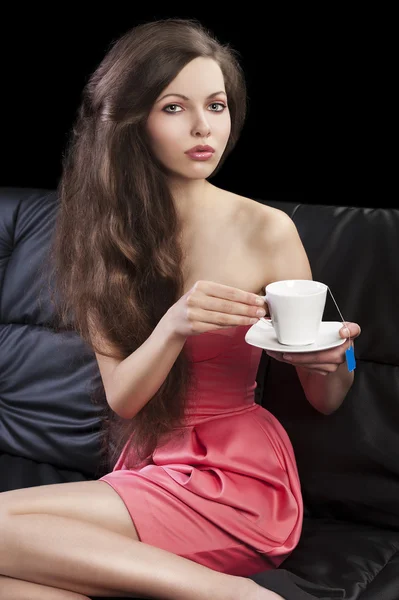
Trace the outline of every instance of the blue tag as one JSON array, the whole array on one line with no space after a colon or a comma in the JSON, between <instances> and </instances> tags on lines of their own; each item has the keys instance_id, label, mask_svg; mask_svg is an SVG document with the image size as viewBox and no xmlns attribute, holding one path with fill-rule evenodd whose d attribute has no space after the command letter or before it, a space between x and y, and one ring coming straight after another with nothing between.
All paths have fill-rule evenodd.
<instances>
[{"instance_id":1,"label":"blue tag","mask_svg":"<svg viewBox=\"0 0 399 600\"><path fill-rule=\"evenodd\" d=\"M346 356L347 367L349 372L353 371L356 367L356 361L354 353L354 348L352 344L345 352Z\"/></svg>"}]
</instances>

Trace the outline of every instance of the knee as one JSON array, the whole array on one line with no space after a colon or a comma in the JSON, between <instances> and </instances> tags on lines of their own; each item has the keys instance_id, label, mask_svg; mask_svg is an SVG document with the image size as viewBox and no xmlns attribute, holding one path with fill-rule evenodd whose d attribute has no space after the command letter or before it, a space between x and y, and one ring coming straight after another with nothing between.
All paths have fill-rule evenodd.
<instances>
[{"instance_id":1,"label":"knee","mask_svg":"<svg viewBox=\"0 0 399 600\"><path fill-rule=\"evenodd\" d=\"M0 546L2 549L10 543L10 538L12 539L11 529L13 512L12 511L11 492L2 492L0 495Z\"/></svg>"},{"instance_id":2,"label":"knee","mask_svg":"<svg viewBox=\"0 0 399 600\"><path fill-rule=\"evenodd\" d=\"M11 515L11 508L12 504L11 503L10 492L3 492L1 493L0 494L0 523L3 523L3 520L9 518Z\"/></svg>"},{"instance_id":3,"label":"knee","mask_svg":"<svg viewBox=\"0 0 399 600\"><path fill-rule=\"evenodd\" d=\"M2 564L4 559L4 553L7 553L13 538L11 534L11 515L8 508L1 506L0 509L0 564Z\"/></svg>"},{"instance_id":4,"label":"knee","mask_svg":"<svg viewBox=\"0 0 399 600\"><path fill-rule=\"evenodd\" d=\"M0 506L0 532L3 533L5 527L11 515L7 507Z\"/></svg>"}]
</instances>

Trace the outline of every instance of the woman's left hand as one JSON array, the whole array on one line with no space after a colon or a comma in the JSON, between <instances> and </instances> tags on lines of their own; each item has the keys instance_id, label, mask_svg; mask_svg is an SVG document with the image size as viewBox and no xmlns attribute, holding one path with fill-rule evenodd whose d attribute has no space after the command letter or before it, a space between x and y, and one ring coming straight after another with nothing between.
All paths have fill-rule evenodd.
<instances>
[{"instance_id":1,"label":"woman's left hand","mask_svg":"<svg viewBox=\"0 0 399 600\"><path fill-rule=\"evenodd\" d=\"M346 340L341 346L326 350L289 354L289 347L286 352L265 351L270 356L279 361L288 363L294 366L299 366L311 372L318 373L322 375L327 375L335 372L346 359L345 352L350 346L353 340L357 338L361 333L361 328L357 323L347 322L339 331L339 335Z\"/></svg>"}]
</instances>

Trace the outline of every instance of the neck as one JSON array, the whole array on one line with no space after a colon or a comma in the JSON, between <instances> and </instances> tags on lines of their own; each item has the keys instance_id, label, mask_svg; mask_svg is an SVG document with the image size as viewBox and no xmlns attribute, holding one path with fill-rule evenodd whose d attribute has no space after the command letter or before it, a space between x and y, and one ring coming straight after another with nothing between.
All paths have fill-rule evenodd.
<instances>
[{"instance_id":1,"label":"neck","mask_svg":"<svg viewBox=\"0 0 399 600\"><path fill-rule=\"evenodd\" d=\"M197 215L201 214L207 205L208 201L208 195L210 188L214 187L204 179L192 180L183 180L169 179L168 183L172 194L179 219L183 225L191 222Z\"/></svg>"}]
</instances>

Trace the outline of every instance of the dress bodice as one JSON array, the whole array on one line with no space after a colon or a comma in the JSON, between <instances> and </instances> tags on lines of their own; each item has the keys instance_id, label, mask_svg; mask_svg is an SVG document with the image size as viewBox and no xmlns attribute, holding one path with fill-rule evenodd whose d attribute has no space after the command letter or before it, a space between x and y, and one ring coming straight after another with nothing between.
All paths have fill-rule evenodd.
<instances>
[{"instance_id":1,"label":"dress bodice","mask_svg":"<svg viewBox=\"0 0 399 600\"><path fill-rule=\"evenodd\" d=\"M253 405L256 386L256 377L262 350L246 343L245 336L249 326L239 326L225 329L210 331L187 339L186 346L187 353L192 367L192 377L188 401L187 414L194 416L208 416L239 411Z\"/></svg>"}]
</instances>

